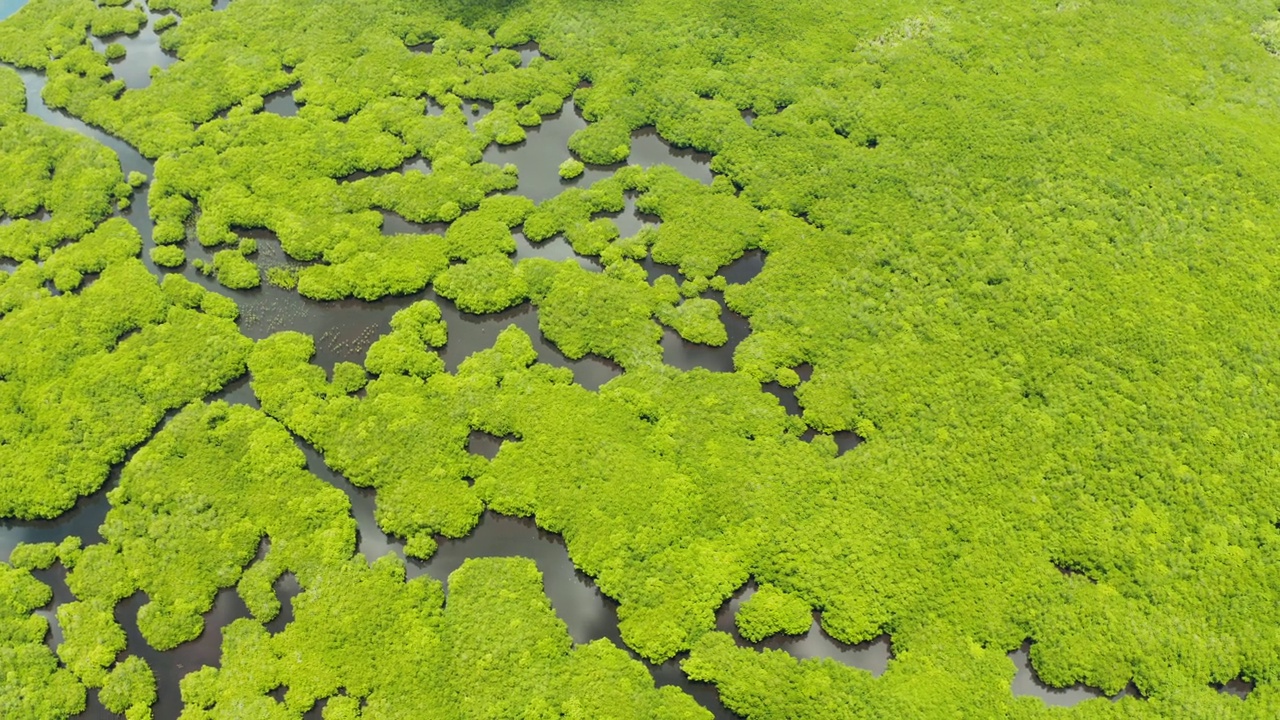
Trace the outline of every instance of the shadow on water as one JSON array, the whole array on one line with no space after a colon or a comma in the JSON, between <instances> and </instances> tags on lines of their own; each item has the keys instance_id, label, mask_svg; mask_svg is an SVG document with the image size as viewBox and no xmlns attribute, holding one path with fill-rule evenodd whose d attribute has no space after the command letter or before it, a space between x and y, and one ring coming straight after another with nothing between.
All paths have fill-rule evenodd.
<instances>
[{"instance_id":1,"label":"shadow on water","mask_svg":"<svg viewBox=\"0 0 1280 720\"><path fill-rule=\"evenodd\" d=\"M889 635L882 635L870 641L852 645L834 639L822 628L818 611L813 612L813 624L805 634L797 636L778 634L768 637L757 643L753 643L740 636L734 618L744 602L757 592L756 582L748 582L723 604L716 614L716 629L732 635L737 645L761 650L766 649L782 650L799 659L828 658L849 666L866 670L877 677L883 674L894 656Z\"/></svg>"},{"instance_id":2,"label":"shadow on water","mask_svg":"<svg viewBox=\"0 0 1280 720\"><path fill-rule=\"evenodd\" d=\"M1114 702L1126 697L1142 698L1132 683L1113 696L1107 696L1102 690L1079 683L1063 688L1052 687L1042 682L1036 673L1030 661L1031 640L1027 640L1020 648L1008 653L1016 668L1016 673L1012 682L1012 691L1015 696L1032 696L1040 698L1045 704L1053 706L1072 706L1089 699L1108 697Z\"/></svg>"}]
</instances>

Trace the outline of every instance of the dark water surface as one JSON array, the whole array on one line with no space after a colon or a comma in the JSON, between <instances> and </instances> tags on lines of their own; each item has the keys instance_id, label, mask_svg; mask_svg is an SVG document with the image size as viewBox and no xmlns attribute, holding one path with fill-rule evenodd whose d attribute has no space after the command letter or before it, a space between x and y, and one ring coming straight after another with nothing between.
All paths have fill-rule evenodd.
<instances>
[{"instance_id":1,"label":"dark water surface","mask_svg":"<svg viewBox=\"0 0 1280 720\"><path fill-rule=\"evenodd\" d=\"M1018 649L1008 654L1017 669L1012 686L1014 695L1028 695L1041 698L1046 704L1054 706L1071 706L1090 699L1108 697L1114 702L1126 697L1142 697L1131 683L1114 696L1107 696L1102 690L1079 683L1065 688L1057 688L1046 685L1039 678L1030 662L1030 641L1027 641Z\"/></svg>"},{"instance_id":2,"label":"dark water surface","mask_svg":"<svg viewBox=\"0 0 1280 720\"><path fill-rule=\"evenodd\" d=\"M151 73L158 69L166 69L178 60L177 56L163 50L160 45L160 40L154 29L154 22L161 16L149 13L147 24L134 35L117 34L101 38L90 36L90 43L96 51L103 52L107 44L118 43L126 49L126 57L110 62L114 77L123 81L128 89L138 89L148 87L151 82Z\"/></svg>"},{"instance_id":3,"label":"dark water surface","mask_svg":"<svg viewBox=\"0 0 1280 720\"><path fill-rule=\"evenodd\" d=\"M320 303L268 284L250 291L230 291L194 269L189 261L180 272L193 281L234 298L241 307L240 330L256 340L282 330L298 330L316 337L316 363L329 368L339 361L361 362L371 342L388 331L393 313L419 300L430 299L439 304L449 328L449 343L440 351L450 371L476 350L490 347L501 330L514 323L530 335L541 361L572 369L578 382L593 390L622 372L613 362L593 356L571 362L540 333L536 309L527 304L488 316L468 315L431 291L370 303L354 300ZM531 520L506 517L487 512L474 532L464 539L441 539L438 552L427 562L406 560L409 576L427 574L443 582L466 558L515 555L533 558L544 576L546 593L577 644L606 637L625 649L618 632L617 605L571 564L562 537L538 529ZM155 720L173 720L182 709L177 684L187 672L220 662L220 629L232 620L249 614L233 588L220 591L200 638L165 653L149 648L137 630L136 613L147 598L138 593L118 605L117 616L128 634L128 652L147 659L157 677L160 698L154 709ZM555 196L566 187L587 185L610 175L617 167L589 167L583 177L566 183L558 177L558 165L568 157L568 138L587 124L569 103L529 133L528 141L509 147L490 146L485 160L520 166L519 192L538 201ZM745 586L717 612L717 628L732 634L741 646L782 649L799 658L826 657L876 673L883 672L892 655L887 636L860 646L843 645L824 634L817 620L805 636L770 638L754 646L737 635L732 615L755 588ZM75 534L87 544L101 540L98 530L108 512L107 492L119 482L120 466L116 466L102 490L82 499L68 514L49 522L0 521L0 557L6 557L18 542L55 542ZM359 528L358 550L370 560L390 552L403 556L403 543L382 533L374 521L374 491L356 487L330 469L314 449L298 439L312 473L346 492ZM733 348L751 331L746 319L724 307L722 315L730 341L719 349L686 342L670 331L662 339L665 361L677 367L732 371ZM28 111L49 123L91 136L118 153L123 169L153 175L153 165L129 145L66 114L48 109L39 97L46 80L39 73L19 71L27 89ZM703 183L711 182L710 155L671 148L650 128L635 132L630 162L646 166L665 162ZM160 50L157 37L149 26L135 36L106 39L124 44L128 55L112 69L131 88L149 84L151 67L168 67L176 58ZM732 718L710 685L690 682L678 668L678 659L649 668L658 684L682 687L719 718ZM562 238L533 246L517 231L517 257L573 258L589 270L600 270L595 260L577 256ZM58 566L36 574L54 588L54 602L38 612L51 620L51 648L62 639L56 620L56 606L73 599L63 580L66 572ZM148 185L138 191L131 209L121 214L138 229L145 242L143 259L156 275L164 274L148 260L153 228L147 211ZM754 250L722 271L731 284L747 282L763 267L764 255ZM634 197L628 197L626 210L612 217L626 237L659 220L636 211ZM295 579L287 575L277 583L283 613L267 627L279 633L292 617L291 600L299 590ZM263 265L289 263L268 231L243 232L259 239L259 260ZM246 375L211 398L258 407ZM1049 700L1094 697L1091 693L1052 690L1015 680L1014 692L1036 694ZM288 116L298 112L291 90L267 97L264 110ZM418 226L388 212L385 232L441 232L444 226ZM473 438L471 451L491 456L500 441L480 434ZM779 387L775 393L790 412L800 412L792 391ZM91 693L86 718L110 717ZM539 55L535 44L516 48L526 64ZM647 260L651 278L677 271ZM195 243L186 244L190 259L210 257ZM17 7L12 0L0 0L0 18ZM411 170L431 171L420 158L408 164ZM708 292L705 296L724 304L721 292ZM306 716L319 718L320 704Z\"/></svg>"},{"instance_id":4,"label":"dark water surface","mask_svg":"<svg viewBox=\"0 0 1280 720\"><path fill-rule=\"evenodd\" d=\"M540 202L553 197L569 187L585 187L613 175L616 170L627 163L649 167L659 164L671 165L687 176L708 184L712 181L711 155L691 150L674 148L661 139L651 126L633 133L631 154L626 162L613 165L587 165L583 174L572 180L564 180L559 175L559 165L572 156L567 146L571 135L589 125L570 99L558 113L544 117L541 126L526 128L527 140L511 145L491 144L483 154L484 161L500 165L511 163L519 167L519 182L515 192ZM623 237L633 234L620 226ZM468 105L467 115L472 118Z\"/></svg>"}]
</instances>

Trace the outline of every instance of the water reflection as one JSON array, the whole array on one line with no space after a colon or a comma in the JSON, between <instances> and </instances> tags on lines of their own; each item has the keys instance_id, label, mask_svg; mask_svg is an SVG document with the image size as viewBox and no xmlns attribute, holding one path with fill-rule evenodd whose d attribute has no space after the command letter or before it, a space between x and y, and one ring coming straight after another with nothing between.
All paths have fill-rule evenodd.
<instances>
[{"instance_id":1,"label":"water reflection","mask_svg":"<svg viewBox=\"0 0 1280 720\"><path fill-rule=\"evenodd\" d=\"M784 387L775 381L762 384L762 390L771 394L778 398L779 402L786 410L791 415L798 417L802 416L802 410L797 399L794 387Z\"/></svg>"},{"instance_id":2,"label":"water reflection","mask_svg":"<svg viewBox=\"0 0 1280 720\"><path fill-rule=\"evenodd\" d=\"M535 58L542 57L538 43L535 40L512 47L512 49L518 52L521 58L521 67L528 67Z\"/></svg>"},{"instance_id":3,"label":"water reflection","mask_svg":"<svg viewBox=\"0 0 1280 720\"><path fill-rule=\"evenodd\" d=\"M506 438L498 437L483 431L475 430L470 435L468 439L467 451L473 454L479 455L489 460L493 460L496 456Z\"/></svg>"},{"instance_id":4,"label":"water reflection","mask_svg":"<svg viewBox=\"0 0 1280 720\"><path fill-rule=\"evenodd\" d=\"M687 177L693 178L704 184L711 184L713 177L710 165L712 157L710 154L686 148L678 148L674 147L661 138L654 127L645 127L632 133L632 148L628 163L648 167L659 164L666 164L674 167Z\"/></svg>"},{"instance_id":5,"label":"water reflection","mask_svg":"<svg viewBox=\"0 0 1280 720\"><path fill-rule=\"evenodd\" d=\"M57 619L57 608L66 603L73 602L75 598L66 583L67 569L56 561L49 569L31 571L33 576L50 587L53 594L50 603L36 610L35 614L45 618L49 624L49 632L46 638L46 643L51 651L56 652L57 647L62 643L64 636Z\"/></svg>"},{"instance_id":6,"label":"water reflection","mask_svg":"<svg viewBox=\"0 0 1280 720\"><path fill-rule=\"evenodd\" d=\"M637 206L638 191L624 191L624 207L622 211L615 213L597 213L591 218L605 217L611 219L618 228L620 237L625 238L634 236L646 228L651 229L657 228L661 221L660 216L640 211ZM646 268L654 264L648 258ZM661 266L665 268L670 268L674 273L676 269L672 266ZM650 281L656 279L651 270Z\"/></svg>"},{"instance_id":7,"label":"water reflection","mask_svg":"<svg viewBox=\"0 0 1280 720\"><path fill-rule=\"evenodd\" d=\"M291 572L285 572L274 582L274 589L280 602L280 611L277 616L265 624L265 628L272 634L277 634L283 631L294 619L293 601L302 590L295 574Z\"/></svg>"},{"instance_id":8,"label":"water reflection","mask_svg":"<svg viewBox=\"0 0 1280 720\"><path fill-rule=\"evenodd\" d=\"M382 235L413 234L432 234L443 235L449 227L449 223L443 222L436 222L424 223L409 220L391 210L382 209L378 210L383 216ZM409 169L409 163L405 163L404 169ZM429 168L421 172L429 172Z\"/></svg>"},{"instance_id":9,"label":"water reflection","mask_svg":"<svg viewBox=\"0 0 1280 720\"><path fill-rule=\"evenodd\" d=\"M575 260L583 269L594 272L600 272L603 268L599 260L593 257L578 255L563 236L557 236L545 241L535 244L530 242L521 230L512 232L518 246L512 257L515 262L526 259L535 258L543 258L555 261L561 261L571 259Z\"/></svg>"},{"instance_id":10,"label":"water reflection","mask_svg":"<svg viewBox=\"0 0 1280 720\"><path fill-rule=\"evenodd\" d=\"M263 97L263 111L285 117L292 117L298 115L299 107L294 97L294 90L299 86L295 85L269 94Z\"/></svg>"},{"instance_id":11,"label":"water reflection","mask_svg":"<svg viewBox=\"0 0 1280 720\"><path fill-rule=\"evenodd\" d=\"M519 169L519 182L514 192L540 203L553 197L570 187L586 187L613 174L613 169L589 166L582 176L573 180L563 180L559 175L558 166L570 157L568 142L571 134L588 125L574 107L572 101L567 101L559 112L543 117L540 125L526 128L526 140L512 145L490 144L483 153L483 161L499 165L513 162Z\"/></svg>"},{"instance_id":12,"label":"water reflection","mask_svg":"<svg viewBox=\"0 0 1280 720\"><path fill-rule=\"evenodd\" d=\"M489 114L493 109L493 103L485 100L463 100L461 108L470 130L475 131L477 122ZM443 109L429 101L427 109L427 115L443 114Z\"/></svg>"},{"instance_id":13,"label":"water reflection","mask_svg":"<svg viewBox=\"0 0 1280 720\"><path fill-rule=\"evenodd\" d=\"M745 318L724 307L722 302L721 319L726 328L728 340L724 345L717 347L686 341L672 328L664 328L664 333L660 343L663 350L663 362L686 371L702 368L716 372L732 372L734 368L733 354L737 346L750 332L750 326Z\"/></svg>"},{"instance_id":14,"label":"water reflection","mask_svg":"<svg viewBox=\"0 0 1280 720\"><path fill-rule=\"evenodd\" d=\"M96 52L103 53L108 44L117 43L123 46L126 51L125 57L111 62L113 75L118 79L123 80L127 89L139 89L148 87L151 83L153 73L156 69L163 70L173 65L179 58L175 55L165 51L161 48L159 35L154 30L155 19L160 16L148 15L148 22L134 35L117 34L101 38L89 36L89 41Z\"/></svg>"},{"instance_id":15,"label":"water reflection","mask_svg":"<svg viewBox=\"0 0 1280 720\"><path fill-rule=\"evenodd\" d=\"M33 576L50 587L54 593L51 602L44 607L36 610L35 614L42 616L49 622L49 633L46 637L46 645L54 652L63 639L63 634L57 621L56 612L61 605L75 600L66 583L66 570L61 564L55 563L51 568L33 571ZM97 690L90 690L87 694L86 711L76 717L93 720L118 717L105 709L98 700Z\"/></svg>"},{"instance_id":16,"label":"water reflection","mask_svg":"<svg viewBox=\"0 0 1280 720\"><path fill-rule=\"evenodd\" d=\"M719 273L724 276L729 284L745 284L755 278L763 270L765 255L760 249L751 249L744 252L742 256L720 269Z\"/></svg>"},{"instance_id":17,"label":"water reflection","mask_svg":"<svg viewBox=\"0 0 1280 720\"><path fill-rule=\"evenodd\" d=\"M450 301L432 294L448 324L450 341L439 351L449 371L454 372L460 363L476 351L492 347L499 333L511 325L519 326L529 336L541 362L571 369L578 384L593 390L621 374L621 368L612 361L590 354L576 360L570 360L544 336L539 328L537 312L533 306L526 303L499 313L477 316L462 312Z\"/></svg>"},{"instance_id":18,"label":"water reflection","mask_svg":"<svg viewBox=\"0 0 1280 720\"><path fill-rule=\"evenodd\" d=\"M1243 700L1247 699L1249 695L1255 687L1255 683L1239 677L1237 677L1224 684L1214 686L1216 690L1221 693L1233 695Z\"/></svg>"}]
</instances>

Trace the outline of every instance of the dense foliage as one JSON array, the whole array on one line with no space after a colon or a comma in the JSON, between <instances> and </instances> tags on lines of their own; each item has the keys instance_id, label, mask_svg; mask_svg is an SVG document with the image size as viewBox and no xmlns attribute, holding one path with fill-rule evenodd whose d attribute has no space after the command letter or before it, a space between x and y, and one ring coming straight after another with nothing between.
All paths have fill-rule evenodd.
<instances>
[{"instance_id":1,"label":"dense foliage","mask_svg":"<svg viewBox=\"0 0 1280 720\"><path fill-rule=\"evenodd\" d=\"M404 566L395 556L385 556L369 566L357 561L335 568L295 600L296 620L274 637L251 620L238 620L225 630L222 668L204 668L183 680L184 720L245 717L246 712L264 713L276 704L265 692L285 686L284 711L271 717L297 717L318 698L328 697L325 716L370 718L419 717L477 718L590 718L605 717L670 720L706 718L710 715L675 687L655 688L647 670L606 639L574 648L565 628L541 593L542 579L532 561L519 558L471 559L450 576L447 603L438 582L426 577L404 582Z\"/></svg>"},{"instance_id":2,"label":"dense foliage","mask_svg":"<svg viewBox=\"0 0 1280 720\"><path fill-rule=\"evenodd\" d=\"M0 257L20 261L45 258L61 243L76 240L89 232L115 209L116 202L129 197L130 189L121 176L119 161L108 148L75 133L49 126L25 113L25 90L18 75L8 68L0 68L0 176L7 180L0 188L0 217L11 221L0 225ZM47 213L47 219L41 220L37 215Z\"/></svg>"},{"instance_id":3,"label":"dense foliage","mask_svg":"<svg viewBox=\"0 0 1280 720\"><path fill-rule=\"evenodd\" d=\"M0 207L15 217L44 207L51 216L43 221L20 220L0 226L8 256L25 261L10 273L0 273L0 476L0 516L28 518L55 517L102 484L111 465L123 460L126 450L144 441L166 412L213 391L244 371L248 343L235 328L236 305L174 276L159 284L137 258L143 244L135 229L119 217L103 221L115 200L131 193L117 161L104 147L21 114L24 91L14 72L0 68L0 134L2 142L22 150L0 152L6 180L0 192Z\"/></svg>"},{"instance_id":4,"label":"dense foliage","mask_svg":"<svg viewBox=\"0 0 1280 720\"><path fill-rule=\"evenodd\" d=\"M8 717L39 718L66 718L84 710L86 702L85 691L70 671L60 665L44 641L49 629L48 620L31 612L49 603L52 598L51 590L32 576L28 569L19 569L0 563L0 622L0 695L0 707Z\"/></svg>"},{"instance_id":5,"label":"dense foliage","mask_svg":"<svg viewBox=\"0 0 1280 720\"><path fill-rule=\"evenodd\" d=\"M428 348L445 344L446 332L436 305L424 301L399 312L393 320L393 332L377 340L367 353L366 369L378 376L365 387L366 371L358 366L339 366L330 384L323 369L307 364L314 351L313 339L297 333L280 333L257 345L250 360L254 389L265 410L324 453L326 463L357 485L378 489L378 524L387 532L407 539L406 554L427 558L436 550L435 534L461 538L474 527L483 506L466 479L475 476L485 460L467 452L468 421L477 400L490 390L495 380L486 367L516 352L515 361L529 360L518 347L490 352L496 359L471 358L455 376L444 373L444 362ZM363 398L350 394L364 387ZM524 354L532 352L525 341Z\"/></svg>"},{"instance_id":6,"label":"dense foliage","mask_svg":"<svg viewBox=\"0 0 1280 720\"><path fill-rule=\"evenodd\" d=\"M1036 672L1053 686L1083 682L1114 694L1131 682L1145 699L1088 702L1061 715L1143 717L1275 716L1280 667L1279 489L1276 324L1280 65L1273 3L1031 2L760 3L552 0L505 3L236 0L216 14L196 0L165 3L184 15L163 40L182 59L145 88L126 90L85 37L138 28L143 12L88 0L36 0L0 27L0 60L46 72L45 101L115 133L158 161L150 198L160 261L177 266L186 241L220 249L211 271L233 288L261 282L237 231L267 227L302 269L269 277L314 299L374 298L435 288L467 311L493 312L530 299L544 335L571 359L594 352L627 370L596 394L574 384L568 371L535 363L531 341L514 329L450 374L434 350L446 340L438 308L414 305L358 366L311 366L314 342L294 332L258 344L249 363L264 410L320 449L332 466L378 494L378 522L418 558L432 554L436 535L463 536L486 505L564 535L574 561L620 603L623 638L648 660L691 650L687 672L716 683L729 706L750 717L1045 716L1041 702L1011 696L1009 651L1029 639ZM142 246L130 227L103 218L130 192L101 152L21 117L21 85L0 72L0 168L5 174L0 254L26 262L0 284L1 409L0 515L54 516L92 488L163 415L240 374L246 349L222 300L174 279L159 287L135 258ZM571 139L563 174L628 158L633 130L653 124L666 140L714 153L715 182L704 186L667 168L627 169L539 204L493 194L516 188L517 169L480 162L490 143L514 144L571 96L590 124ZM773 589L743 608L743 633L790 632L814 609L831 635L852 643L891 633L897 658L881 679L851 668L742 648L712 630L714 609L750 577ZM228 633L228 669L192 678L190 693L204 709L285 683L273 655L324 640L324 632L281 642L247 620ZM661 364L662 323L694 342L727 342L710 288L751 321L752 334L735 348L736 373L678 372ZM335 592L313 601L317 617L365 593L429 607L439 592L386 561L334 565ZM123 707L147 696L141 670L108 670L72 632L64 662ZM518 226L533 244L559 236L604 267L511 258ZM626 191L661 225L625 239L606 214L622 211ZM763 273L746 284L726 284L721 269L753 247L767 253ZM67 615L115 648L105 609L85 600ZM508 439L492 463L466 452L466 436L475 429ZM384 210L416 223L450 222L444 233L386 235ZM343 685L297 673L293 710ZM789 417L760 384L795 386L804 417ZM262 111L263 96L289 89L302 108L295 118ZM867 442L842 456L825 433L806 443L804 431L855 431ZM1238 676L1258 683L1244 703L1211 688ZM406 658L404 676L370 678L395 692L424 666ZM681 279L646 277L643 259L678 266ZM190 636L190 608L154 633ZM510 48L533 38L542 54L525 66ZM396 636L421 632L422 618L397 616ZM312 664L356 662L327 647ZM420 155L432 172L397 170ZM463 109L478 100L493 104L482 118Z\"/></svg>"},{"instance_id":7,"label":"dense foliage","mask_svg":"<svg viewBox=\"0 0 1280 720\"><path fill-rule=\"evenodd\" d=\"M450 576L448 603L439 582L426 577L406 582L403 561L392 554L370 563L355 553L356 527L346 495L306 471L304 457L284 428L255 409L217 402L189 405L127 463L101 531L105 541L80 549L78 544L18 546L13 559L23 570L0 565L9 610L5 660L19 686L40 690L6 704L30 717L64 717L84 706L84 686L99 687L102 705L133 720L149 719L156 692L153 670L137 656L119 657L126 637L113 612L119 601L141 590L150 601L138 611L138 625L150 646L166 650L196 637L218 589L235 585L254 617L237 620L223 630L223 654L219 666L196 669L183 680L184 718L299 717L319 700L327 699L326 716L364 706L358 717L514 717L529 708L528 717L706 718L706 712L676 688L656 689L646 669L606 639L576 648L542 592L542 578L532 561L515 558L472 560ZM57 651L66 668L59 668L43 642L48 623L28 612L49 601L49 589L30 578L28 567L47 567L57 558L70 569L66 581L78 599L57 609L64 638ZM304 591L292 600L293 621L273 636L263 626L281 610L274 584L284 572L293 573ZM286 687L282 705L268 693Z\"/></svg>"}]
</instances>

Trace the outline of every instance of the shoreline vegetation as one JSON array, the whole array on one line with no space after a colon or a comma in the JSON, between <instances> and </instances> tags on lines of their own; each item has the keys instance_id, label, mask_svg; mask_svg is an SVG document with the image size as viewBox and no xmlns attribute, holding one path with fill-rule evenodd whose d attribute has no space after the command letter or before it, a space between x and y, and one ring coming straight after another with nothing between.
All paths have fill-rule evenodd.
<instances>
[{"instance_id":1,"label":"shoreline vegetation","mask_svg":"<svg viewBox=\"0 0 1280 720\"><path fill-rule=\"evenodd\" d=\"M116 606L143 592L136 628L156 651L196 639L218 592L234 587L250 614L223 627L219 667L194 668L181 682L182 718L298 718L322 701L326 720L415 716L709 718L684 689L655 685L649 665L675 660L690 681L712 683L726 709L743 717L1268 718L1280 715L1280 578L1277 375L1280 149L1280 13L1263 2L1170 6L1152 2L884 4L502 1L206 0L33 0L0 26L0 517L56 520L120 469L98 542L20 543L0 569L0 708L17 717L70 718L93 702L130 720L152 718L157 670L129 651ZM528 558L470 558L444 583L405 570L473 529L485 510L526 519L563 538L570 559L618 608L620 640L574 644ZM400 301L387 329L365 333L363 357L317 365L317 338L288 329L251 341L236 300L270 289L337 304ZM715 624L718 608L751 583L735 623L747 643L820 629L849 646L889 636L894 653L883 674L742 644ZM486 148L517 145L569 101L586 121L547 168L556 190L539 203L519 194L522 167L485 162ZM374 500L374 521L409 557L360 555L350 497L308 471L297 438ZM154 163L154 174L125 173L109 148L34 117L17 67L43 74L42 103L121 139ZM540 336L511 324L455 367L441 356L459 327L432 297L479 317L532 306ZM748 319L751 333L732 346L732 373L663 364L664 332L704 347L729 347L726 309ZM666 166L628 165L634 134L650 127L670 145L712 154L709 184ZM1104 695L1063 709L1011 692L1019 649L1047 686L1095 688ZM176 61L129 88L117 75L137 46L116 41L148 25ZM616 363L618 376L590 390L534 347ZM61 566L74 599L55 609L61 643L48 647L51 590L31 572ZM287 573L300 585L283 630L266 629L283 609L274 584ZM207 399L246 377L260 409ZM759 274L731 283L725 270L747 253L763 253ZM614 221L631 203L648 221L632 234ZM496 439L490 458L468 449L475 432ZM536 256L554 241L569 245L568 260ZM266 108L287 91L296 114ZM146 210L146 233L124 216Z\"/></svg>"}]
</instances>

